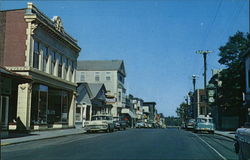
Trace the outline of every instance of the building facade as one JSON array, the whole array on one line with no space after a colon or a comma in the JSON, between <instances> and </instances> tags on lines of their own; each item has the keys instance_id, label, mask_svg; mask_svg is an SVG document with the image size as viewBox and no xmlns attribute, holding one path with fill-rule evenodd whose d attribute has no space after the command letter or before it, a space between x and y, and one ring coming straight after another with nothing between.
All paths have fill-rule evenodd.
<instances>
[{"instance_id":1,"label":"building facade","mask_svg":"<svg viewBox=\"0 0 250 160\"><path fill-rule=\"evenodd\" d=\"M3 137L7 137L10 130L22 129L21 127L23 126L19 125L19 121L16 117L17 111L17 105L18 89L18 85L28 83L32 83L32 78L29 76L20 75L8 70L0 65L0 114L1 134L1 138Z\"/></svg>"},{"instance_id":2,"label":"building facade","mask_svg":"<svg viewBox=\"0 0 250 160\"><path fill-rule=\"evenodd\" d=\"M76 76L76 78L77 82L98 83L103 83L105 86L107 90L107 96L109 99L111 105L113 106L111 110L112 117L116 117L121 115L121 109L125 107L126 99L125 101L126 95L126 90L124 86L126 74L124 64L122 60L98 60L96 61L78 61Z\"/></svg>"},{"instance_id":3,"label":"building facade","mask_svg":"<svg viewBox=\"0 0 250 160\"><path fill-rule=\"evenodd\" d=\"M27 130L34 129L44 129L49 127L54 128L73 127L75 118L76 94L76 83L75 79L77 60L81 48L77 45L77 41L65 32L60 17L56 16L50 19L35 7L32 3L29 3L26 9L2 11L0 12L3 23L1 28L1 33L4 39L1 45L5 45L1 53L2 64L10 70L23 75L32 76L33 83L31 84L27 83L18 85L18 97L17 116L21 121Z\"/></svg>"},{"instance_id":4,"label":"building facade","mask_svg":"<svg viewBox=\"0 0 250 160\"><path fill-rule=\"evenodd\" d=\"M193 95L193 106L192 104L193 109L191 110L193 110L194 118L196 118L200 115L208 115L208 107L206 102L205 91L204 89L196 89Z\"/></svg>"}]
</instances>

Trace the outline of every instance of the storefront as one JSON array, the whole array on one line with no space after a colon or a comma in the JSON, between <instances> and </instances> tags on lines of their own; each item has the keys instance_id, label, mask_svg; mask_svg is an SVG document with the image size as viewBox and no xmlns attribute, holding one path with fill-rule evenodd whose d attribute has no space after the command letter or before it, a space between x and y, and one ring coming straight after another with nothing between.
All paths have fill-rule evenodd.
<instances>
[{"instance_id":1,"label":"storefront","mask_svg":"<svg viewBox=\"0 0 250 160\"><path fill-rule=\"evenodd\" d=\"M70 107L69 101L72 97L72 95L68 91L46 86L47 85L37 84L33 84L32 90L31 111L31 123L32 129L51 128L60 128L64 126L68 125L69 109L69 105Z\"/></svg>"}]
</instances>

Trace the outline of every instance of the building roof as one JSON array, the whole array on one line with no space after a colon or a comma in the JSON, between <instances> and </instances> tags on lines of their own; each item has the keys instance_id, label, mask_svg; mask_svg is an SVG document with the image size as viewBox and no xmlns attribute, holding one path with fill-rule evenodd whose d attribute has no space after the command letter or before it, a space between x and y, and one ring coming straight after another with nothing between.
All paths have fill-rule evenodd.
<instances>
[{"instance_id":1,"label":"building roof","mask_svg":"<svg viewBox=\"0 0 250 160\"><path fill-rule=\"evenodd\" d=\"M87 71L118 71L124 75L125 77L126 75L123 60L86 60L82 61L78 61L77 68L78 70Z\"/></svg>"},{"instance_id":2,"label":"building roof","mask_svg":"<svg viewBox=\"0 0 250 160\"><path fill-rule=\"evenodd\" d=\"M105 92L106 91L105 87L103 83L88 83L88 85L91 91L93 97L91 98L95 98L103 87L104 87Z\"/></svg>"}]
</instances>

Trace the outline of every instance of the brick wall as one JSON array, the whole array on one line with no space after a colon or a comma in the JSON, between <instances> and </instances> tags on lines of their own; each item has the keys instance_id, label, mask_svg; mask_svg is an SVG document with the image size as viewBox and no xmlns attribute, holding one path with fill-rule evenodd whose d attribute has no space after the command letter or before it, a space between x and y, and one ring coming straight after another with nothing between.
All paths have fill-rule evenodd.
<instances>
[{"instance_id":1,"label":"brick wall","mask_svg":"<svg viewBox=\"0 0 250 160\"><path fill-rule=\"evenodd\" d=\"M25 43L26 39L26 32L27 24L24 19L24 15L25 11L24 9L20 10L15 10L5 11L6 15L5 13L6 22L4 34L5 34L4 45L4 63L3 61L4 66L24 66L26 45Z\"/></svg>"}]
</instances>

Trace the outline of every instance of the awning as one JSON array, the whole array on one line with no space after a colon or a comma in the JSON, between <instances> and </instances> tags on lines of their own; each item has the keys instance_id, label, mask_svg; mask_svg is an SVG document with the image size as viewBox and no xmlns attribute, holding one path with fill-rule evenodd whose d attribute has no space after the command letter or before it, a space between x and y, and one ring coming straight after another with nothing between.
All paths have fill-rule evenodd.
<instances>
[{"instance_id":1,"label":"awning","mask_svg":"<svg viewBox=\"0 0 250 160\"><path fill-rule=\"evenodd\" d=\"M137 115L130 110L131 109L126 108L122 108L121 113L123 114L127 114L132 118L137 118Z\"/></svg>"}]
</instances>

